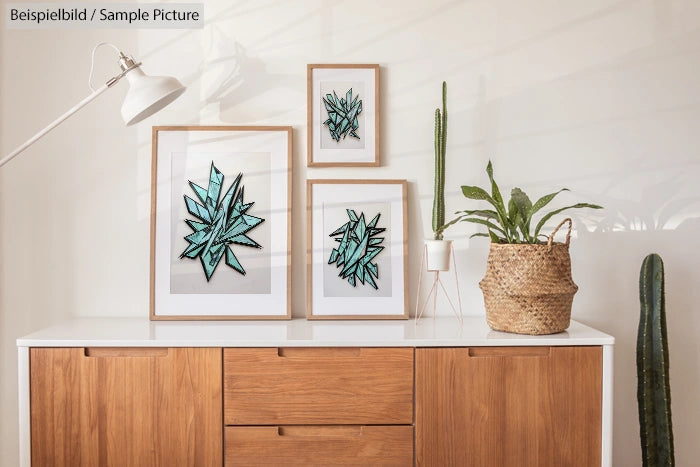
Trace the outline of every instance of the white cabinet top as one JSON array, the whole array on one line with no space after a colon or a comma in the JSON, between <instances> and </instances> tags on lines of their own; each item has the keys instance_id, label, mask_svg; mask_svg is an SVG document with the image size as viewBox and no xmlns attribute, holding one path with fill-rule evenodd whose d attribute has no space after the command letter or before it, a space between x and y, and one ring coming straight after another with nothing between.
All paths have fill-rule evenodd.
<instances>
[{"instance_id":1,"label":"white cabinet top","mask_svg":"<svg viewBox=\"0 0 700 467\"><path fill-rule=\"evenodd\" d=\"M405 321L310 321L303 319L283 321L150 321L146 318L118 318L110 319L96 318L78 319L37 331L17 339L17 347L87 347L92 346L115 347L321 347L336 346L395 347L485 346L553 346L612 345L615 338L573 320L567 332L543 336L530 336L497 332L490 329L482 316L464 317L462 326L455 317L423 318L416 324L413 319Z\"/></svg>"}]
</instances>

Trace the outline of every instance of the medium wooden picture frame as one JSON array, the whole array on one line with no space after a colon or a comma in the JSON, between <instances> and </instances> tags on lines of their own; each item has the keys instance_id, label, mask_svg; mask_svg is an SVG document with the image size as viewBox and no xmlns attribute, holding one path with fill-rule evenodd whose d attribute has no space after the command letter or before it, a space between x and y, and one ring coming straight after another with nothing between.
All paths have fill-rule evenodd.
<instances>
[{"instance_id":1,"label":"medium wooden picture frame","mask_svg":"<svg viewBox=\"0 0 700 467\"><path fill-rule=\"evenodd\" d=\"M150 319L158 320L291 319L290 257L291 233L292 128L283 126L153 126L151 209Z\"/></svg>"},{"instance_id":2,"label":"medium wooden picture frame","mask_svg":"<svg viewBox=\"0 0 700 467\"><path fill-rule=\"evenodd\" d=\"M308 141L307 166L312 167L364 167L379 166L379 64L308 64L307 69L307 124Z\"/></svg>"},{"instance_id":3,"label":"medium wooden picture frame","mask_svg":"<svg viewBox=\"0 0 700 467\"><path fill-rule=\"evenodd\" d=\"M407 258L407 182L403 180L358 180L319 179L307 181L307 319L408 319L406 295Z\"/></svg>"}]
</instances>

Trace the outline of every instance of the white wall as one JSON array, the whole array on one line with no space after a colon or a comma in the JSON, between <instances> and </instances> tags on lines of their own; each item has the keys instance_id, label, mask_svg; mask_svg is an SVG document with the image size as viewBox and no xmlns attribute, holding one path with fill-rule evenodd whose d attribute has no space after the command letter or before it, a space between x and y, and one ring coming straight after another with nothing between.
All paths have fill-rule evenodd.
<instances>
[{"instance_id":1,"label":"white wall","mask_svg":"<svg viewBox=\"0 0 700 467\"><path fill-rule=\"evenodd\" d=\"M484 184L486 159L493 159L497 177L507 192L516 184L536 196L564 186L573 189L558 204L586 201L604 204L603 215L580 213L572 249L574 279L581 286L574 303L574 318L616 336L614 464L640 464L634 359L638 307L637 274L644 255L657 251L665 260L677 464L690 466L700 455L697 439L700 430L699 297L700 165L700 3L695 0L605 0L341 1L204 1L207 26L202 30L14 30L0 29L0 154L5 154L85 95L91 45L106 39L143 59L145 71L179 76L190 89L179 101L139 126L125 129L117 111L127 86L119 85L0 171L0 464L11 466L17 463L16 337L76 316L148 316L150 126L164 124L265 124L294 125L293 255L293 315L304 316L305 178L405 178L409 180L409 297L414 308L422 238L429 233L432 180L432 114L440 99L440 82L445 79L449 85L448 212L472 206L459 194L461 184ZM306 63L377 63L381 64L381 169L306 169ZM482 239L466 241L473 228L462 224L447 235L457 240L462 292L469 314L484 313L478 281L483 274L488 246ZM96 72L102 80L114 72L111 50L101 51Z\"/></svg>"}]
</instances>

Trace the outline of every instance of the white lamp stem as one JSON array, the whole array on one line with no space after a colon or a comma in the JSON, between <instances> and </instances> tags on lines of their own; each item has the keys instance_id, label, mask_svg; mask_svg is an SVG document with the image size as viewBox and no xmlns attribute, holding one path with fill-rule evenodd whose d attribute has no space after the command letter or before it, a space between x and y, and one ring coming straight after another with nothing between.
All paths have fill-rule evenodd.
<instances>
[{"instance_id":1,"label":"white lamp stem","mask_svg":"<svg viewBox=\"0 0 700 467\"><path fill-rule=\"evenodd\" d=\"M2 167L16 156L22 152L68 118L108 89L115 82L110 81L94 91L88 96L62 115L52 122L47 127L40 131L26 142L0 161L0 167Z\"/></svg>"},{"instance_id":2,"label":"white lamp stem","mask_svg":"<svg viewBox=\"0 0 700 467\"><path fill-rule=\"evenodd\" d=\"M125 99L122 109L122 115L127 125L136 123L159 111L180 96L186 89L177 79L165 76L150 77L144 74L140 68L141 62L137 63L132 57L124 54L114 44L100 43L92 50L92 59L89 82L92 93L31 138L7 156L0 160L0 168L6 164L53 129L127 75L130 83L130 90ZM111 45L119 54L119 64L121 73L111 78L103 85L96 90L91 85L95 51L102 45Z\"/></svg>"}]
</instances>

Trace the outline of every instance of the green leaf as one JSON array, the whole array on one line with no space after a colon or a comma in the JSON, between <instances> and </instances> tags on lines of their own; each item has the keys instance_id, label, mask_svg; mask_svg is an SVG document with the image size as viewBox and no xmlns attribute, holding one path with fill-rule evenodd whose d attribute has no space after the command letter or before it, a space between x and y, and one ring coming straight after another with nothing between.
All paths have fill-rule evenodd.
<instances>
[{"instance_id":1,"label":"green leaf","mask_svg":"<svg viewBox=\"0 0 700 467\"><path fill-rule=\"evenodd\" d=\"M512 197L510 198L508 205L508 215L509 221L513 224L515 224L515 219L518 212L517 207Z\"/></svg>"},{"instance_id":2,"label":"green leaf","mask_svg":"<svg viewBox=\"0 0 700 467\"><path fill-rule=\"evenodd\" d=\"M476 237L484 237L489 238L489 235L485 233L479 232L480 233L475 233L469 236L470 239Z\"/></svg>"},{"instance_id":3,"label":"green leaf","mask_svg":"<svg viewBox=\"0 0 700 467\"><path fill-rule=\"evenodd\" d=\"M533 207L532 203L527 194L517 187L512 189L511 194L511 199L516 206L523 220L527 222L529 218L530 212Z\"/></svg>"},{"instance_id":4,"label":"green leaf","mask_svg":"<svg viewBox=\"0 0 700 467\"><path fill-rule=\"evenodd\" d=\"M513 239L513 243L529 243L529 237L523 226L524 222L522 218L519 213L517 213L512 227L513 233L512 235Z\"/></svg>"},{"instance_id":5,"label":"green leaf","mask_svg":"<svg viewBox=\"0 0 700 467\"><path fill-rule=\"evenodd\" d=\"M493 171L492 162L489 160L486 171L489 177L491 183L492 195L493 199L500 203L503 208L505 208L501 194L499 189L494 179L493 175Z\"/></svg>"},{"instance_id":6,"label":"green leaf","mask_svg":"<svg viewBox=\"0 0 700 467\"><path fill-rule=\"evenodd\" d=\"M538 223L535 229L534 236L537 237L541 229L548 220L555 215L569 209L587 208L596 209L602 209L602 206L586 203L577 203L577 204L558 209L550 212L543 217Z\"/></svg>"},{"instance_id":7,"label":"green leaf","mask_svg":"<svg viewBox=\"0 0 700 467\"><path fill-rule=\"evenodd\" d=\"M487 201L495 207L495 203L491 196L484 190L482 188L474 186L461 186L462 191L464 196L470 199L479 200L483 200Z\"/></svg>"},{"instance_id":8,"label":"green leaf","mask_svg":"<svg viewBox=\"0 0 700 467\"><path fill-rule=\"evenodd\" d=\"M524 242L528 243L532 243L532 237L530 234L530 221L529 214L532 208L532 204L527 194L517 187L511 191L511 201L514 205L517 212L517 219L514 219L514 223L520 230L522 234Z\"/></svg>"},{"instance_id":9,"label":"green leaf","mask_svg":"<svg viewBox=\"0 0 700 467\"><path fill-rule=\"evenodd\" d=\"M458 211L454 214L472 215L481 217L494 219L498 220L498 215L495 211L491 210L466 210L462 211Z\"/></svg>"},{"instance_id":10,"label":"green leaf","mask_svg":"<svg viewBox=\"0 0 700 467\"><path fill-rule=\"evenodd\" d=\"M490 239L492 243L508 243L506 239L499 237L494 233L490 230L488 232Z\"/></svg>"},{"instance_id":11,"label":"green leaf","mask_svg":"<svg viewBox=\"0 0 700 467\"><path fill-rule=\"evenodd\" d=\"M462 186L462 191L465 197L476 200L484 200L490 203L496 210L496 220L505 229L508 223L507 218L502 203L497 203L486 191L479 187L473 186ZM507 239L510 236L502 229Z\"/></svg>"},{"instance_id":12,"label":"green leaf","mask_svg":"<svg viewBox=\"0 0 700 467\"><path fill-rule=\"evenodd\" d=\"M518 212L516 207L512 199L510 199L508 205L508 218L507 231L509 235L508 242L511 243L520 243L520 236L517 230L517 226Z\"/></svg>"},{"instance_id":13,"label":"green leaf","mask_svg":"<svg viewBox=\"0 0 700 467\"><path fill-rule=\"evenodd\" d=\"M504 235L506 235L504 230L500 227L486 220L478 218L472 218L466 217L462 219L463 222L467 222L479 224L487 226L490 229L496 230Z\"/></svg>"},{"instance_id":14,"label":"green leaf","mask_svg":"<svg viewBox=\"0 0 700 467\"><path fill-rule=\"evenodd\" d=\"M491 189L492 193L491 196L494 202L492 203L496 209L499 215L500 219L500 223L506 228L506 232L510 229L507 228L508 221L506 209L504 202L497 184L494 179L493 174L493 169L491 161L489 160L486 170L490 180L491 184ZM508 234L506 233L506 238L510 240Z\"/></svg>"},{"instance_id":15,"label":"green leaf","mask_svg":"<svg viewBox=\"0 0 700 467\"><path fill-rule=\"evenodd\" d=\"M442 239L442 233L449 227L453 225L461 220L463 216L460 216L456 218L447 223L440 226L436 229L434 229L435 237L436 240Z\"/></svg>"},{"instance_id":16,"label":"green leaf","mask_svg":"<svg viewBox=\"0 0 700 467\"><path fill-rule=\"evenodd\" d=\"M529 234L529 230L525 224L524 220L518 212L516 220L516 225L520 230L522 234L522 243L536 243Z\"/></svg>"},{"instance_id":17,"label":"green leaf","mask_svg":"<svg viewBox=\"0 0 700 467\"><path fill-rule=\"evenodd\" d=\"M528 217L528 223L532 218L532 216L545 206L557 195L563 191L571 191L567 188L563 188L558 191L544 196L537 200L530 210Z\"/></svg>"}]
</instances>

